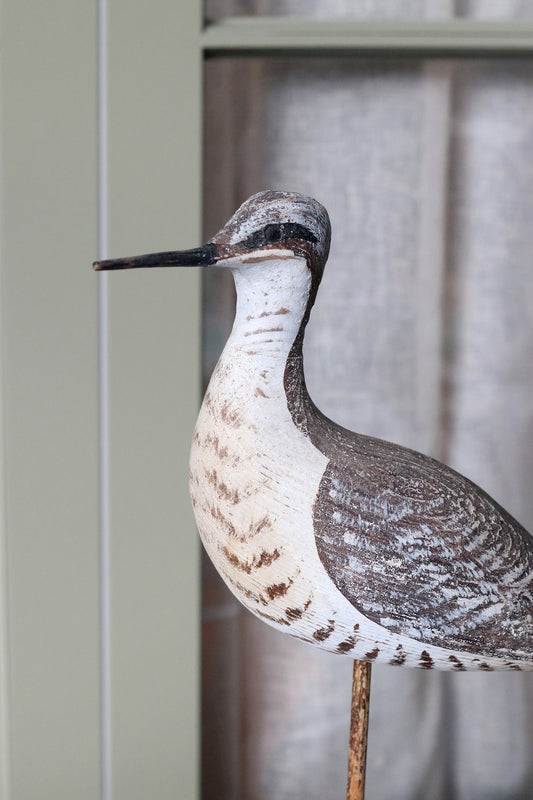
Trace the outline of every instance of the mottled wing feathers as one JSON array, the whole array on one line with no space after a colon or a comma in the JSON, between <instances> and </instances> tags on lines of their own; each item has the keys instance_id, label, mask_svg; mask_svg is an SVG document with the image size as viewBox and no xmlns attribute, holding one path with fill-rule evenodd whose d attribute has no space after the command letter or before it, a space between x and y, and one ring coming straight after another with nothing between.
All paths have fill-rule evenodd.
<instances>
[{"instance_id":1,"label":"mottled wing feathers","mask_svg":"<svg viewBox=\"0 0 533 800\"><path fill-rule=\"evenodd\" d=\"M430 644L487 655L523 658L533 651L533 539L510 515L474 484L439 462L393 444L349 433L329 422L328 444L321 438L320 446L331 458L320 485L314 508L314 529L319 556L332 581L357 609L387 629Z\"/></svg>"}]
</instances>

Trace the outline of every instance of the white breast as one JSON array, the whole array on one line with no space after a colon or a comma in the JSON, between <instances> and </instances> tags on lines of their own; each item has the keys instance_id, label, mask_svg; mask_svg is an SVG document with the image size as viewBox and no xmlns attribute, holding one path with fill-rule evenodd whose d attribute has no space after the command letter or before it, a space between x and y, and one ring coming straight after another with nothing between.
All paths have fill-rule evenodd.
<instances>
[{"instance_id":1,"label":"white breast","mask_svg":"<svg viewBox=\"0 0 533 800\"><path fill-rule=\"evenodd\" d=\"M283 345L287 313L279 313L281 306L259 318L246 320L243 330L229 342L211 380L196 426L191 454L191 495L201 537L211 559L226 582L241 601L255 613L274 624L285 628L306 618L306 627L315 630L317 569L323 571L317 556L313 536L312 507L327 460L293 424L285 399L279 353Z\"/></svg>"},{"instance_id":2,"label":"white breast","mask_svg":"<svg viewBox=\"0 0 533 800\"><path fill-rule=\"evenodd\" d=\"M389 632L366 618L354 608L330 580L317 554L313 527L313 509L328 460L294 424L287 405L283 381L286 361L301 320L307 287L280 289L286 281L286 264L281 264L271 272L271 286L261 288L256 276L236 275L239 302L234 329L209 384L194 433L190 463L190 489L197 525L204 545L217 570L237 598L255 614L277 628L331 651L398 664L447 668L476 668L481 660L464 654L460 662L451 660L449 651ZM295 296L300 306L290 305ZM300 282L307 276L295 273Z\"/></svg>"}]
</instances>

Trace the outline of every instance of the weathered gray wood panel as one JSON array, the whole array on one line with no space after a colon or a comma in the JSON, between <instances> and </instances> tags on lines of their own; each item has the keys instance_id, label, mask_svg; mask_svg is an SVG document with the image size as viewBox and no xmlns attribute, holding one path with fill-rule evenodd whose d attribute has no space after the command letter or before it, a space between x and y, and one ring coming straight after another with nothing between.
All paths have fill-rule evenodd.
<instances>
[{"instance_id":1,"label":"weathered gray wood panel","mask_svg":"<svg viewBox=\"0 0 533 800\"><path fill-rule=\"evenodd\" d=\"M218 197L227 215L228 182L238 204L251 192L266 188L294 189L315 196L330 209L333 226L332 252L306 342L306 371L310 393L323 411L348 427L403 443L445 459L482 484L531 528L529 480L530 476L531 305L529 200L525 185L530 177L530 67L501 66L316 63L269 64L254 61L224 64L231 90L218 103L233 110L239 123L227 140L218 136L208 146L208 156L220 171L207 173L213 227L222 221L214 209ZM494 677L468 677L469 691L461 677L374 670L368 788L369 797L483 796L491 782L482 778L483 769L510 797L519 785L525 798L531 786L526 756L532 722L523 710L531 689L527 677L502 676L494 709L488 697L497 689ZM236 656L243 660L242 689L234 701L241 710L241 744L237 756L244 769L244 796L261 798L276 792L308 797L342 796L349 699L349 667L318 662L310 649L285 641L244 613ZM515 721L520 723L521 745L487 765L487 755L496 747L495 726L506 729L509 741L516 741ZM459 737L464 755L458 759L453 737ZM222 85L222 67L210 79ZM505 696L512 710L502 717ZM456 140L474 135L467 147ZM513 769L504 775L504 759Z\"/></svg>"}]
</instances>

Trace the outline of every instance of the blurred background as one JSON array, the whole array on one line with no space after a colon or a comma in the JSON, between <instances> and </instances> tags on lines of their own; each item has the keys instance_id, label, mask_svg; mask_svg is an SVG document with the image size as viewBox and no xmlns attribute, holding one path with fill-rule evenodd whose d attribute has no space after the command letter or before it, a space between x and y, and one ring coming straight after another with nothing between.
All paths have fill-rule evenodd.
<instances>
[{"instance_id":1,"label":"blurred background","mask_svg":"<svg viewBox=\"0 0 533 800\"><path fill-rule=\"evenodd\" d=\"M345 792L352 663L280 636L238 606L200 552L187 498L187 453L199 399L233 322L234 293L230 275L182 270L95 276L89 269L93 259L193 246L212 235L250 194L269 187L311 194L329 209L333 230L331 254L306 339L305 359L308 388L320 410L347 427L407 445L445 461L481 485L529 529L533 530L533 145L533 0L322 0L219 0L168 2L2 0L2 237L0 298L2 313L2 511L0 655L0 798L49 798L256 800L334 800ZM430 674L373 667L367 794L368 799L524 800L533 796L533 682L528 674ZM242 36L242 24L306 25L310 19L355 32L357 24L397 36L399 29L499 35L499 47L437 52L434 37L418 49L344 52L272 53L207 46L199 35L204 13L208 32ZM504 43L522 30L530 39L523 52Z\"/></svg>"}]
</instances>

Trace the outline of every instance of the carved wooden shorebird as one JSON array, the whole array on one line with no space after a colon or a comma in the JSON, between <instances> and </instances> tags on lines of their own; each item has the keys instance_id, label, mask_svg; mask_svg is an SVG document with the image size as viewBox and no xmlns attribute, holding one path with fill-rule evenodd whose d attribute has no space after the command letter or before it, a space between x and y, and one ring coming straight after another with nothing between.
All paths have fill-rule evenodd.
<instances>
[{"instance_id":1,"label":"carved wooden shorebird","mask_svg":"<svg viewBox=\"0 0 533 800\"><path fill-rule=\"evenodd\" d=\"M237 289L237 309L233 330L209 384L194 433L190 466L190 489L199 531L209 555L228 586L247 608L276 628L322 648L357 659L430 669L533 669L533 543L527 531L481 489L445 465L403 447L345 430L321 414L308 395L304 377L302 348L304 333L329 251L330 225L326 210L316 200L293 193L267 191L252 196L205 246L196 249L96 263L96 269L166 266L212 265L232 269Z\"/></svg>"}]
</instances>

